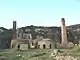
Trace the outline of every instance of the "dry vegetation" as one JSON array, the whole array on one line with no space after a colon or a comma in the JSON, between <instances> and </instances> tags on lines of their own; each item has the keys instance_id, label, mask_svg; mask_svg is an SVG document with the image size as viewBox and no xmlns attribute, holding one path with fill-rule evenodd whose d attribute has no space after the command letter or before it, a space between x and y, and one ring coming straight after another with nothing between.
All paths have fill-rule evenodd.
<instances>
[{"instance_id":1,"label":"dry vegetation","mask_svg":"<svg viewBox=\"0 0 80 60\"><path fill-rule=\"evenodd\" d=\"M30 49L26 51L20 51L6 50L0 50L1 51L0 54L0 58L3 59L4 57L4 60L54 60L54 58L55 57L51 56L51 52L52 54L54 49ZM71 56L76 57L80 57L80 53L79 52L75 52L73 53L72 49L60 49L61 51L69 53Z\"/></svg>"}]
</instances>

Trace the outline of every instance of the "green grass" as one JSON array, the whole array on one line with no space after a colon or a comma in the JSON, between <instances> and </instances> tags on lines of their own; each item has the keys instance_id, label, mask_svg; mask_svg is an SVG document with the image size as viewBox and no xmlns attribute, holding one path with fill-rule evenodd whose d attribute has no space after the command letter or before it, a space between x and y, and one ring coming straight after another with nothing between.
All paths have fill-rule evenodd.
<instances>
[{"instance_id":1,"label":"green grass","mask_svg":"<svg viewBox=\"0 0 80 60\"><path fill-rule=\"evenodd\" d=\"M49 60L51 58L49 57L52 50L46 49L42 50L38 49L30 49L26 51L16 51L10 52L10 50L7 52L2 51L4 52L0 52L0 56L3 56L8 58L8 60L23 60L22 56L23 58L24 56L24 60L36 60L34 59L43 60ZM19 57L15 55L18 55L19 54L23 55Z\"/></svg>"},{"instance_id":2,"label":"green grass","mask_svg":"<svg viewBox=\"0 0 80 60\"><path fill-rule=\"evenodd\" d=\"M1 50L0 55L1 58L3 56L6 57L8 58L5 60L37 60L35 59L42 60L53 60L53 57L50 57L50 55L53 51L53 49L29 49L25 51L19 51L5 50ZM79 53L74 52L73 54L72 49L59 49L65 52L71 53L73 56L80 56L80 55L77 54ZM16 56L16 55L20 54L22 55L20 56Z\"/></svg>"}]
</instances>

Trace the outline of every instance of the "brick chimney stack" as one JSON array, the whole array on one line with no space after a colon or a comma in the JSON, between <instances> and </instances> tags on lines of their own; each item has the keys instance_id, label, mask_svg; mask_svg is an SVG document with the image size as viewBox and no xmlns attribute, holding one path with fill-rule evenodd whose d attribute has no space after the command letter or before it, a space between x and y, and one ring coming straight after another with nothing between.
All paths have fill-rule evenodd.
<instances>
[{"instance_id":1,"label":"brick chimney stack","mask_svg":"<svg viewBox=\"0 0 80 60\"><path fill-rule=\"evenodd\" d=\"M13 39L16 39L16 21L13 21Z\"/></svg>"},{"instance_id":2,"label":"brick chimney stack","mask_svg":"<svg viewBox=\"0 0 80 60\"><path fill-rule=\"evenodd\" d=\"M64 46L68 43L67 38L67 30L66 32L67 28L66 30L65 19L63 17L61 20L61 35L62 41L61 39L61 44Z\"/></svg>"}]
</instances>

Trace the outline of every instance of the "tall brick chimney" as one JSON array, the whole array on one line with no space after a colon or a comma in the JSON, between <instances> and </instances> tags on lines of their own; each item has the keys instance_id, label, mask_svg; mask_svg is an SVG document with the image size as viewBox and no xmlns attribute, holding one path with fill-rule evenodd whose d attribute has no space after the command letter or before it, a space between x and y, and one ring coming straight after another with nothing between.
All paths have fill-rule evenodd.
<instances>
[{"instance_id":1,"label":"tall brick chimney","mask_svg":"<svg viewBox=\"0 0 80 60\"><path fill-rule=\"evenodd\" d=\"M63 17L61 20L61 38L62 36L61 44L64 46L68 43L67 38L67 30L66 32L67 28L66 30L65 19Z\"/></svg>"},{"instance_id":2,"label":"tall brick chimney","mask_svg":"<svg viewBox=\"0 0 80 60\"><path fill-rule=\"evenodd\" d=\"M16 21L13 21L13 39L16 39Z\"/></svg>"}]
</instances>

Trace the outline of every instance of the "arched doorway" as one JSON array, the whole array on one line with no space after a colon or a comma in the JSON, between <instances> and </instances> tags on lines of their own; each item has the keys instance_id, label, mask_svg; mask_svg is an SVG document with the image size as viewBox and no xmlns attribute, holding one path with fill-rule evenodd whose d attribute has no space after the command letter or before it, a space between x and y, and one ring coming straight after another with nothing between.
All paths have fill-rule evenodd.
<instances>
[{"instance_id":1,"label":"arched doorway","mask_svg":"<svg viewBox=\"0 0 80 60\"><path fill-rule=\"evenodd\" d=\"M34 46L34 43L32 41L32 46Z\"/></svg>"},{"instance_id":2,"label":"arched doorway","mask_svg":"<svg viewBox=\"0 0 80 60\"><path fill-rule=\"evenodd\" d=\"M12 48L14 48L14 44L12 44Z\"/></svg>"},{"instance_id":3,"label":"arched doorway","mask_svg":"<svg viewBox=\"0 0 80 60\"><path fill-rule=\"evenodd\" d=\"M18 46L18 49L20 49L20 43Z\"/></svg>"},{"instance_id":4,"label":"arched doorway","mask_svg":"<svg viewBox=\"0 0 80 60\"><path fill-rule=\"evenodd\" d=\"M51 48L51 43L49 46L50 50Z\"/></svg>"},{"instance_id":5,"label":"arched doorway","mask_svg":"<svg viewBox=\"0 0 80 60\"><path fill-rule=\"evenodd\" d=\"M46 47L45 43L44 45L43 43L43 49L47 48Z\"/></svg>"}]
</instances>

